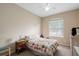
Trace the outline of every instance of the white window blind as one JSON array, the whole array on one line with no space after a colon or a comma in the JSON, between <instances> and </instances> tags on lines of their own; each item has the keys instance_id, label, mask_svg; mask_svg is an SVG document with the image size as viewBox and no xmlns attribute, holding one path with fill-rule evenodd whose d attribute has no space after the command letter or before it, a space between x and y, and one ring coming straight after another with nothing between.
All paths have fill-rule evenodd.
<instances>
[{"instance_id":1,"label":"white window blind","mask_svg":"<svg viewBox=\"0 0 79 59\"><path fill-rule=\"evenodd\" d=\"M58 19L51 21L48 22L49 28L49 36L59 37L63 37L64 35L64 20Z\"/></svg>"}]
</instances>

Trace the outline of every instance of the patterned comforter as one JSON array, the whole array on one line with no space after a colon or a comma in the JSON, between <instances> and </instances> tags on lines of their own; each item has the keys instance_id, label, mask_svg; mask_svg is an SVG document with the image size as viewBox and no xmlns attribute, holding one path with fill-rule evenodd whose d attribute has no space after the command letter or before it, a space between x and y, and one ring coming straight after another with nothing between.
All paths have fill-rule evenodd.
<instances>
[{"instance_id":1,"label":"patterned comforter","mask_svg":"<svg viewBox=\"0 0 79 59\"><path fill-rule=\"evenodd\" d=\"M58 42L56 40L43 38L37 38L39 39L35 39L31 40L33 39L29 40L28 41L27 46L33 51L40 53L43 55L53 55L55 52L58 45Z\"/></svg>"}]
</instances>

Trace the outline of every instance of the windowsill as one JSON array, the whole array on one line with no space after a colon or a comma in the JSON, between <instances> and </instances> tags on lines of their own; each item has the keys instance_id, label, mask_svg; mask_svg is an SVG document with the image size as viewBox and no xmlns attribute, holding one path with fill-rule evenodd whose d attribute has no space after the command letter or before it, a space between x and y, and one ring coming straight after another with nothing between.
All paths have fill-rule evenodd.
<instances>
[{"instance_id":1,"label":"windowsill","mask_svg":"<svg viewBox=\"0 0 79 59\"><path fill-rule=\"evenodd\" d=\"M61 38L65 37L64 36L60 37L56 36L48 36L50 37Z\"/></svg>"}]
</instances>

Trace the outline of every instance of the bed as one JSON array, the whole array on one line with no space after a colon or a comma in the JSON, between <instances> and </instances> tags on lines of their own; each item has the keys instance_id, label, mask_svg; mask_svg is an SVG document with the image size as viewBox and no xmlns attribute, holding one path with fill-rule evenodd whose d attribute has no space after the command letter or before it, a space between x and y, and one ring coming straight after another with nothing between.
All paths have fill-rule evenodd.
<instances>
[{"instance_id":1,"label":"bed","mask_svg":"<svg viewBox=\"0 0 79 59\"><path fill-rule=\"evenodd\" d=\"M10 45L12 40L11 39L7 39L4 37L0 37L0 56L6 55L10 54L8 55L12 54L9 52L11 52L10 49ZM3 52L8 52L8 54L6 53Z\"/></svg>"},{"instance_id":2,"label":"bed","mask_svg":"<svg viewBox=\"0 0 79 59\"><path fill-rule=\"evenodd\" d=\"M58 44L57 40L50 39L42 38L36 38L32 39L28 39L27 46L31 51L34 51L32 52L36 55L44 55L49 56L54 55L55 51L56 52Z\"/></svg>"}]
</instances>

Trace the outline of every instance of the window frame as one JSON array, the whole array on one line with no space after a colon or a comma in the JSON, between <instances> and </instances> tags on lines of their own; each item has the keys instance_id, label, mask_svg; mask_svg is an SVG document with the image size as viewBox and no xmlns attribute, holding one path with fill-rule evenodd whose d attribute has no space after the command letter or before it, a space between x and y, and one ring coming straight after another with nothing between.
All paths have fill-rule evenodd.
<instances>
[{"instance_id":1,"label":"window frame","mask_svg":"<svg viewBox=\"0 0 79 59\"><path fill-rule=\"evenodd\" d=\"M48 23L48 31L49 37L64 37L64 20L61 18L54 18L53 20L49 20ZM63 29L62 36L58 36L54 35L56 36L50 35L50 33L49 22L52 21L56 21L59 20L63 21Z\"/></svg>"}]
</instances>

